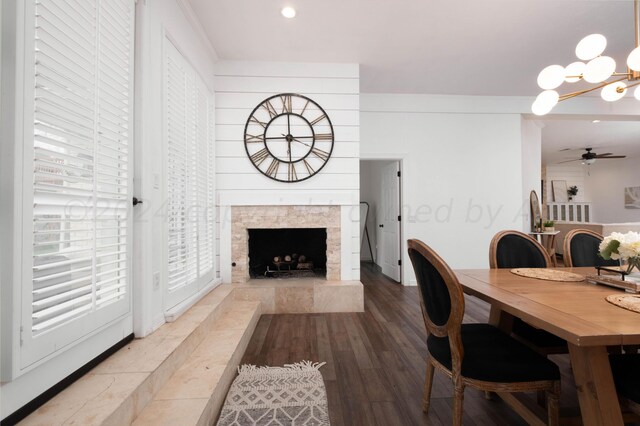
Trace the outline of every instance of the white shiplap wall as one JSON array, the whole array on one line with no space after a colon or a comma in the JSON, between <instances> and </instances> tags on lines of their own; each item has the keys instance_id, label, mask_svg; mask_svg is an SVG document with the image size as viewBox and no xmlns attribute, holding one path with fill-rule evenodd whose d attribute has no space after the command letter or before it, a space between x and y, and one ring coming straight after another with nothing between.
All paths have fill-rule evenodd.
<instances>
[{"instance_id":1,"label":"white shiplap wall","mask_svg":"<svg viewBox=\"0 0 640 426\"><path fill-rule=\"evenodd\" d=\"M249 203L259 189L261 195L269 194L280 201L274 204L286 204L288 193L291 197L291 204L299 203L301 191L307 194L308 204L316 204L314 196L326 200L329 193L329 203L343 205L343 228L348 227L351 243L343 248L349 252L343 254L343 267L347 265L351 272L345 276L349 279L359 279L359 143L360 139L359 116L359 68L357 64L331 64L248 62L225 61L217 64L215 78L216 98L216 180L219 198L232 195L233 199L242 199L242 194L247 194L242 203ZM315 176L299 183L286 183L274 181L259 173L247 158L243 140L244 125L254 107L267 98L278 93L297 93L313 99L326 111L334 126L335 142L332 155L326 166ZM226 249L218 241L218 254L224 256ZM339 202L331 203L333 193ZM228 220L224 217L218 219L218 227L221 220ZM345 199L352 200L344 204Z\"/></svg>"}]
</instances>

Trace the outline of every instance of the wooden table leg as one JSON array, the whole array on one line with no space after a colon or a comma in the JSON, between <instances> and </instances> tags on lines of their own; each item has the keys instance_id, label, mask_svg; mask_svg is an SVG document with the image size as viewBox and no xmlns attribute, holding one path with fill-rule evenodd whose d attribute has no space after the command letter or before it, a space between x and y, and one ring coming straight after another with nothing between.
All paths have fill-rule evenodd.
<instances>
[{"instance_id":1,"label":"wooden table leg","mask_svg":"<svg viewBox=\"0 0 640 426\"><path fill-rule=\"evenodd\" d=\"M623 425L622 415L613 380L607 351L605 346L581 347L569 344L569 352L579 400L583 423L585 425Z\"/></svg>"},{"instance_id":2,"label":"wooden table leg","mask_svg":"<svg viewBox=\"0 0 640 426\"><path fill-rule=\"evenodd\" d=\"M492 305L490 309L489 320L489 324L493 325L497 327L503 331L507 333L511 332L513 328L513 321L514 317L510 314Z\"/></svg>"}]
</instances>

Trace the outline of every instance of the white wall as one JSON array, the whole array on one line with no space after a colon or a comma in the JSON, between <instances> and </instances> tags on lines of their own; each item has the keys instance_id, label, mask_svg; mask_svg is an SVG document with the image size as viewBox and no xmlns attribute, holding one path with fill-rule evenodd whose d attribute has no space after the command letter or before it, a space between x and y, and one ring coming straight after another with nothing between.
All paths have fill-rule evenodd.
<instances>
[{"instance_id":1,"label":"white wall","mask_svg":"<svg viewBox=\"0 0 640 426\"><path fill-rule=\"evenodd\" d=\"M579 162L568 164L562 164L546 165L545 197L547 202L553 202L552 181L557 180L562 181L566 181L566 185L567 189L574 185L578 187L578 193L572 200L576 202L589 202L593 200L593 196L590 191L589 185L586 182L586 174L589 169ZM596 221L593 216L591 221Z\"/></svg>"},{"instance_id":2,"label":"white wall","mask_svg":"<svg viewBox=\"0 0 640 426\"><path fill-rule=\"evenodd\" d=\"M624 187L640 186L640 157L633 158L606 160L597 160L595 164L589 166L589 173L585 178L585 183L589 190L593 207L594 221L601 223L615 223L640 222L640 209L624 209Z\"/></svg>"},{"instance_id":3,"label":"white wall","mask_svg":"<svg viewBox=\"0 0 640 426\"><path fill-rule=\"evenodd\" d=\"M438 112L440 97L393 95L363 95L361 99L361 158L403 158L403 214L404 238L419 238L433 248L454 268L488 268L488 250L491 237L502 229L523 229L523 206L528 209L528 198L523 193L522 124L520 114L478 112L474 97L457 97L458 103L446 107L459 111L447 113ZM405 284L416 281L403 245L403 277L409 277ZM539 170L532 180L539 179Z\"/></svg>"},{"instance_id":4,"label":"white wall","mask_svg":"<svg viewBox=\"0 0 640 426\"><path fill-rule=\"evenodd\" d=\"M153 289L153 273L163 271L163 248L166 244L162 230L166 225L164 221L165 195L163 168L164 161L163 136L164 123L162 106L163 92L163 45L167 36L191 64L214 94L214 62L217 58L193 14L181 0L155 0L137 3L136 86L136 130L135 177L134 181L136 196L144 200L143 209L136 209L134 249L135 253L134 288L134 331L138 337L145 336L165 322L164 313L162 283L159 289Z\"/></svg>"},{"instance_id":5,"label":"white wall","mask_svg":"<svg viewBox=\"0 0 640 426\"><path fill-rule=\"evenodd\" d=\"M530 191L535 190L540 200L541 194L541 128L536 121L528 120L523 118L521 122L522 130L522 187L523 205L527 206L530 201ZM525 207L523 210L523 230L529 230L531 223L531 214L530 209Z\"/></svg>"},{"instance_id":6,"label":"white wall","mask_svg":"<svg viewBox=\"0 0 640 426\"><path fill-rule=\"evenodd\" d=\"M343 240L348 260L343 257L343 272L346 261L349 279L359 279L359 159L360 121L359 112L359 69L357 64L329 64L246 62L223 61L216 64L216 178L219 198L232 199L243 204L250 203L257 191L263 196L271 196L276 204L286 204L288 199L299 203L301 193L308 204L313 204L317 196L333 204L344 204L330 201L348 199L347 207L354 211L345 213L351 217L349 229L344 229L348 234ZM268 178L257 171L247 156L243 141L245 124L252 110L265 99L279 93L296 93L307 96L319 104L331 119L334 128L335 142L332 155L325 167L315 176L305 181L293 183L278 182ZM219 263L223 280L230 271L230 247L220 247L221 256ZM221 210L219 221L230 220ZM226 231L223 223L218 236Z\"/></svg>"}]
</instances>

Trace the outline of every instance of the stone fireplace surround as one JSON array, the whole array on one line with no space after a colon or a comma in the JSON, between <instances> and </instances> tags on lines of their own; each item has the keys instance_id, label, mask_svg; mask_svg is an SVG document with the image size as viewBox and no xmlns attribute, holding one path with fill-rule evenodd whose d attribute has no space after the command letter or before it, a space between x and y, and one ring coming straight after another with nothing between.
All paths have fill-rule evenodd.
<instances>
[{"instance_id":1,"label":"stone fireplace surround","mask_svg":"<svg viewBox=\"0 0 640 426\"><path fill-rule=\"evenodd\" d=\"M232 268L232 283L244 283L249 280L248 235L248 229L301 228L327 228L327 266L326 280L331 281L340 280L341 256L341 215L339 206L238 206L231 209L232 224L231 237L232 244L231 251L231 257L236 266Z\"/></svg>"},{"instance_id":2,"label":"stone fireplace surround","mask_svg":"<svg viewBox=\"0 0 640 426\"><path fill-rule=\"evenodd\" d=\"M352 279L351 244L357 223L352 222L349 213L353 206L358 209L358 201L346 196L327 195L328 200L317 199L310 203L308 193L275 198L265 193L253 193L253 198L243 194L221 194L219 202L220 234L220 270L223 281L233 283L235 300L261 301L263 313L313 313L336 312L364 312L364 299L362 282ZM327 278L250 279L248 267L248 230L258 228L327 228Z\"/></svg>"}]
</instances>

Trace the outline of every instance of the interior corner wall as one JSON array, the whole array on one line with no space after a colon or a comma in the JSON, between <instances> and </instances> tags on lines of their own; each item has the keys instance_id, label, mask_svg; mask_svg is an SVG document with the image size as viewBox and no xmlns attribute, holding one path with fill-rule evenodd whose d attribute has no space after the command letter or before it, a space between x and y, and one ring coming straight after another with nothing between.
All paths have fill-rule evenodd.
<instances>
[{"instance_id":1,"label":"interior corner wall","mask_svg":"<svg viewBox=\"0 0 640 426\"><path fill-rule=\"evenodd\" d=\"M640 186L640 157L622 159L606 160L597 160L594 164L589 166L588 173L585 177L585 184L589 189L593 210L594 221L600 223L617 223L640 222L640 209L624 208L624 188Z\"/></svg>"},{"instance_id":2,"label":"interior corner wall","mask_svg":"<svg viewBox=\"0 0 640 426\"><path fill-rule=\"evenodd\" d=\"M541 161L541 128L537 122L529 119L521 118L522 132L522 194L523 198L522 202L523 208L523 212L522 216L523 220L522 229L529 230L531 222L530 216L531 214L529 206L530 200L530 192L534 189L540 200L542 196L541 191L541 170L542 166Z\"/></svg>"},{"instance_id":3,"label":"interior corner wall","mask_svg":"<svg viewBox=\"0 0 640 426\"><path fill-rule=\"evenodd\" d=\"M359 86L359 66L355 64L247 62L221 61L216 64L216 177L218 196L232 193L235 199L242 198L244 203L250 203L252 195L259 191L261 195L272 196L280 205L295 197L291 194L301 194L312 203L316 194L336 200L347 198L353 201L348 205L350 221L349 252L351 279L360 279L359 212L359 149L360 145ZM315 176L307 180L293 183L275 181L261 174L252 164L247 156L244 145L244 126L252 110L265 99L279 93L297 93L311 98L323 108L332 121L335 137L333 152L325 167ZM218 258L218 265L230 258L230 247L220 247L221 222L230 218L218 217L217 245L225 259Z\"/></svg>"},{"instance_id":4,"label":"interior corner wall","mask_svg":"<svg viewBox=\"0 0 640 426\"><path fill-rule=\"evenodd\" d=\"M403 157L403 197L404 239L418 238L433 248L454 268L487 268L490 241L494 234L503 229L523 229L522 142L521 117L519 113L498 113L484 112L477 108L477 97L452 97L456 104L453 112L442 112L442 97L362 94L361 99L361 158L394 158ZM409 277L405 284L416 283L409 259L403 246L403 276Z\"/></svg>"},{"instance_id":5,"label":"interior corner wall","mask_svg":"<svg viewBox=\"0 0 640 426\"><path fill-rule=\"evenodd\" d=\"M163 140L163 91L163 47L168 37L198 73L214 95L214 64L217 57L199 31L197 24L190 17L181 0L155 0L137 3L136 14L136 130L134 192L136 196L144 201L143 208L135 210L134 245L134 300L139 300L139 305L134 305L134 330L137 337L145 336L164 323L163 282L158 290L153 287L153 274L162 271L163 248L166 244L162 230L166 226L164 210L166 197Z\"/></svg>"}]
</instances>

